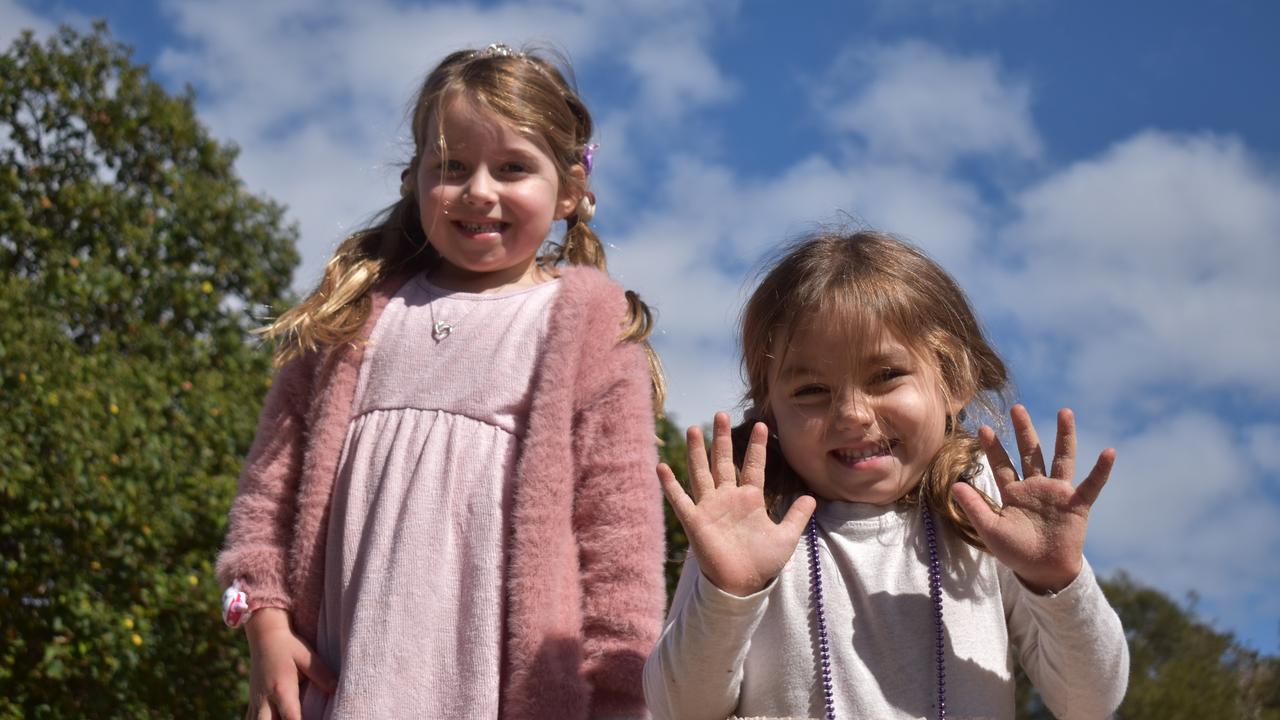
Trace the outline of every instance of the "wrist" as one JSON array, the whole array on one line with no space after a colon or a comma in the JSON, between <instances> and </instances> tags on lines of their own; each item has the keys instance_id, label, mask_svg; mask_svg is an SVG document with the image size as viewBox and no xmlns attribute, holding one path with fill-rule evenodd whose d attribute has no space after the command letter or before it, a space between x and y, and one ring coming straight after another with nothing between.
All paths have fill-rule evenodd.
<instances>
[{"instance_id":1,"label":"wrist","mask_svg":"<svg viewBox=\"0 0 1280 720\"><path fill-rule=\"evenodd\" d=\"M1083 569L1083 558L1077 560L1073 567L1067 567L1060 570L1046 572L1020 573L1015 573L1025 588L1039 595L1054 595L1061 592L1073 583Z\"/></svg>"},{"instance_id":2,"label":"wrist","mask_svg":"<svg viewBox=\"0 0 1280 720\"><path fill-rule=\"evenodd\" d=\"M290 627L288 612L281 608L267 607L256 610L243 625L245 633L251 644L265 636L270 635L282 630L288 631Z\"/></svg>"},{"instance_id":3,"label":"wrist","mask_svg":"<svg viewBox=\"0 0 1280 720\"><path fill-rule=\"evenodd\" d=\"M735 597L742 598L751 596L759 592L769 585L771 581L767 580L755 583L749 581L745 582L729 582L718 579L708 574L704 570L703 576L709 583L722 592Z\"/></svg>"}]
</instances>

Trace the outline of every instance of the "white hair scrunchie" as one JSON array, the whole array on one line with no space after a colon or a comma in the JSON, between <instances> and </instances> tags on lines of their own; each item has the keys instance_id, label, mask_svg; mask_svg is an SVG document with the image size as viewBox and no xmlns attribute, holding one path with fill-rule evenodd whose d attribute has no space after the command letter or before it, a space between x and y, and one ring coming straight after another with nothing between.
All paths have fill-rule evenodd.
<instances>
[{"instance_id":1,"label":"white hair scrunchie","mask_svg":"<svg viewBox=\"0 0 1280 720\"><path fill-rule=\"evenodd\" d=\"M582 195L577 205L576 214L578 222L589 223L594 217L596 210L596 202L594 193L589 191Z\"/></svg>"}]
</instances>

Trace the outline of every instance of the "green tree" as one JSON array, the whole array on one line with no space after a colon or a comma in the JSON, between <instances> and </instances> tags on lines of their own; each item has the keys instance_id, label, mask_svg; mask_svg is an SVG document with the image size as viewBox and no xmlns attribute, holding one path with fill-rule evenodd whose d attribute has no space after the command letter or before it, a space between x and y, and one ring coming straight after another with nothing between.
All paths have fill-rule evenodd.
<instances>
[{"instance_id":1,"label":"green tree","mask_svg":"<svg viewBox=\"0 0 1280 720\"><path fill-rule=\"evenodd\" d=\"M659 441L659 459L670 466L679 480L688 483L687 463L687 449L684 431L669 416L658 419L657 430ZM667 586L668 602L674 593L688 546L688 540L680 523L669 503L664 502L667 551L668 558L665 570Z\"/></svg>"},{"instance_id":2,"label":"green tree","mask_svg":"<svg viewBox=\"0 0 1280 720\"><path fill-rule=\"evenodd\" d=\"M1194 615L1194 600L1183 607L1157 590L1139 584L1123 572L1099 582L1126 630L1131 664L1128 691L1116 717L1122 720L1235 719L1273 720L1280 717L1280 659L1264 656L1239 644L1231 633L1217 631ZM1018 717L1033 720L1052 718L1020 670L1018 677Z\"/></svg>"},{"instance_id":3,"label":"green tree","mask_svg":"<svg viewBox=\"0 0 1280 720\"><path fill-rule=\"evenodd\" d=\"M1194 599L1183 607L1153 588L1143 586L1122 573L1101 585L1120 617L1129 640L1131 667L1129 689L1118 716L1125 719L1232 718L1280 718L1280 665L1275 657L1265 657L1241 645L1231 633L1216 630L1194 614Z\"/></svg>"},{"instance_id":4,"label":"green tree","mask_svg":"<svg viewBox=\"0 0 1280 720\"><path fill-rule=\"evenodd\" d=\"M247 192L233 170L237 148L214 141L195 116L193 91L170 95L99 25L86 35L64 28L41 45L27 32L0 56L0 405L0 644L0 717L228 717L243 712L245 650L220 624L211 564L225 530L225 515L271 371L269 353L249 337L255 308L282 306L295 263L296 229L284 223L282 206Z\"/></svg>"}]
</instances>

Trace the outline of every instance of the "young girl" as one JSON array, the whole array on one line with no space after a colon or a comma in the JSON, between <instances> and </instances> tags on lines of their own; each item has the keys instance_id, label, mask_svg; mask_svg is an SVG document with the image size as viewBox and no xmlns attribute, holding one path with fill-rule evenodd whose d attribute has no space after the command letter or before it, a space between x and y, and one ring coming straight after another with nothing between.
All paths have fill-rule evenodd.
<instances>
[{"instance_id":1,"label":"young girl","mask_svg":"<svg viewBox=\"0 0 1280 720\"><path fill-rule=\"evenodd\" d=\"M688 720L736 715L862 718L1013 718L1013 650L1048 706L1059 717L1098 718L1115 711L1126 687L1128 658L1124 634L1082 555L1088 511L1110 473L1115 451L1106 449L1083 482L1074 489L1075 433L1071 411L1061 410L1052 467L1046 469L1035 431L1024 408L1014 406L1012 420L1021 455L1022 481L990 427L974 436L965 429L966 412L991 405L1007 385L1005 366L984 337L965 295L944 271L919 251L884 234L821 235L797 245L769 272L744 309L742 339L750 408L734 449L726 414L715 417L710 463L697 427L688 431L692 500L665 465L658 468L664 489L687 533L693 552L684 569L661 640L645 666L645 693L655 717Z\"/></svg>"},{"instance_id":2,"label":"young girl","mask_svg":"<svg viewBox=\"0 0 1280 720\"><path fill-rule=\"evenodd\" d=\"M403 175L402 197L376 226L345 241L329 263L319 289L267 329L280 343L276 376L232 507L227 542L218 562L219 578L232 584L230 621L245 607L252 664L249 717L360 717L576 718L643 715L641 668L662 624L664 552L652 409L662 394L646 354L649 310L605 276L603 247L589 227L592 117L562 74L549 61L498 45L450 54L427 76L413 107L414 153ZM562 242L538 254L556 220L568 224ZM299 702L299 676L309 681Z\"/></svg>"}]
</instances>

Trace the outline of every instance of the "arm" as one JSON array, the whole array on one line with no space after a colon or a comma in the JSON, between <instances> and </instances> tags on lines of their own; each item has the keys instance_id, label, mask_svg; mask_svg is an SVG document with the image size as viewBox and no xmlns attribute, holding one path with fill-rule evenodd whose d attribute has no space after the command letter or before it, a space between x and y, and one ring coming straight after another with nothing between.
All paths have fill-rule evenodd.
<instances>
[{"instance_id":1,"label":"arm","mask_svg":"<svg viewBox=\"0 0 1280 720\"><path fill-rule=\"evenodd\" d=\"M332 693L336 680L321 660L290 628L288 612L292 602L287 589L287 555L291 539L296 494L305 438L305 412L314 366L309 358L286 365L275 377L260 419L258 432L240 477L237 496L232 505L227 540L216 565L220 583L237 582L247 596L252 615L243 624L251 655L249 718L300 718L298 673L308 676L323 692Z\"/></svg>"},{"instance_id":2,"label":"arm","mask_svg":"<svg viewBox=\"0 0 1280 720\"><path fill-rule=\"evenodd\" d=\"M973 488L957 483L954 493L973 525L1001 566L1000 580L1011 641L1033 683L1056 716L1066 718L1103 717L1115 711L1123 697L1128 675L1127 644L1117 616L1108 604L1082 554L1089 512L1109 477L1116 456L1113 449L1104 450L1084 481L1073 487L1077 439L1072 411L1060 410L1052 465L1046 468L1040 440L1025 408L1019 405L1010 412L1024 477L1020 480L1006 451L990 428L983 427L979 434L1000 493L1002 508L992 510Z\"/></svg>"},{"instance_id":3,"label":"arm","mask_svg":"<svg viewBox=\"0 0 1280 720\"><path fill-rule=\"evenodd\" d=\"M738 705L744 664L752 636L764 616L773 583L747 597L734 596L719 589L702 574L696 558L691 554L683 568L666 626L657 646L644 666L644 688L649 707L656 720L693 719L704 718L720 720L732 714Z\"/></svg>"},{"instance_id":4,"label":"arm","mask_svg":"<svg viewBox=\"0 0 1280 720\"><path fill-rule=\"evenodd\" d=\"M1048 708L1060 719L1108 717L1117 710L1125 694L1129 669L1128 647L1119 619L1100 589L1090 566L1085 562L1079 575L1062 591L1052 595L1040 595L1028 590L1008 568L1001 567L999 576L1012 645L1022 666Z\"/></svg>"},{"instance_id":5,"label":"arm","mask_svg":"<svg viewBox=\"0 0 1280 720\"><path fill-rule=\"evenodd\" d=\"M665 597L663 566L665 560L664 531L660 490L653 469L656 463L656 445L647 361L639 345L628 343L616 346L603 361L592 365L597 372L613 370L613 376L575 415L573 434L577 476L573 521L579 548L583 602L584 652L583 674L593 687L591 717L645 714L640 672L660 630Z\"/></svg>"},{"instance_id":6,"label":"arm","mask_svg":"<svg viewBox=\"0 0 1280 720\"><path fill-rule=\"evenodd\" d=\"M717 413L713 422L712 460L708 460L700 428L690 427L687 436L692 497L686 494L667 465L658 466L663 488L691 543L692 557L684 569L668 623L660 644L645 667L645 689L651 708L659 718L722 718L737 708L744 665L751 638L764 615L770 588L795 551L796 544L817 502L810 496L802 496L791 505L781 523L775 523L766 510L763 494L767 428L759 422L752 429L739 477L734 465L729 419L724 413Z\"/></svg>"},{"instance_id":7,"label":"arm","mask_svg":"<svg viewBox=\"0 0 1280 720\"><path fill-rule=\"evenodd\" d=\"M231 507L228 533L217 563L217 578L224 588L237 580L247 596L251 611L267 606L289 610L291 602L287 588L287 553L291 543L296 494L301 471L305 429L305 414L314 368L314 357L308 356L285 365L275 376L261 414L257 434L238 481L237 495Z\"/></svg>"}]
</instances>

